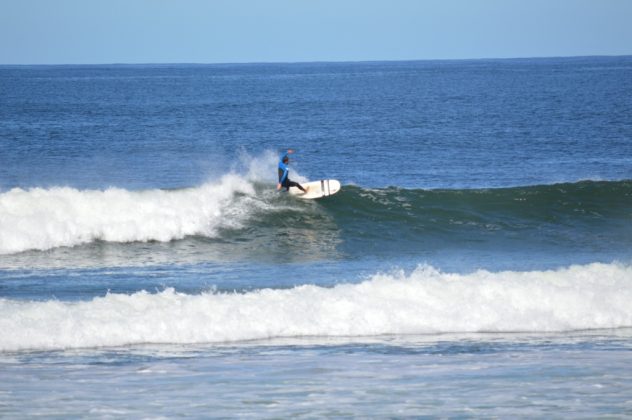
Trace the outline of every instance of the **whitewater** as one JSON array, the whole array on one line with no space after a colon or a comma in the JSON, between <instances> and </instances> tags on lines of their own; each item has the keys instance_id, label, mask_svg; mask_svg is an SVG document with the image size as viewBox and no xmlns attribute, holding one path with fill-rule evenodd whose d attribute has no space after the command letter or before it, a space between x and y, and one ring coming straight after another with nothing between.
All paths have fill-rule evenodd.
<instances>
[{"instance_id":1,"label":"whitewater","mask_svg":"<svg viewBox=\"0 0 632 420\"><path fill-rule=\"evenodd\" d=\"M128 295L111 293L85 302L35 301L27 302L0 298L0 329L5 332L0 351L43 350L152 344L186 344L219 343L291 337L358 337L362 336L492 332L501 333L524 332L539 333L632 327L632 267L616 264L594 264L542 272L491 272L482 270L466 275L444 273L425 265L409 273L377 274L359 284L342 284L329 288L307 285L284 289L265 289L242 293L221 293L210 291L196 295L177 293L171 288L158 293L143 291Z\"/></svg>"},{"instance_id":2,"label":"whitewater","mask_svg":"<svg viewBox=\"0 0 632 420\"><path fill-rule=\"evenodd\" d=\"M210 183L199 187L174 191L155 190L139 191L130 191L118 188L109 188L105 190L79 190L67 187L57 187L49 189L36 188L27 190L17 188L0 194L0 254L7 254L30 250L45 250L55 247L80 245L98 240L113 242L156 241L167 241L183 238L188 235L214 236L219 228L240 225L239 209L248 205L247 197L234 204L233 199L236 194L252 195L254 191L252 186L236 175L227 175L217 183Z\"/></svg>"}]
</instances>

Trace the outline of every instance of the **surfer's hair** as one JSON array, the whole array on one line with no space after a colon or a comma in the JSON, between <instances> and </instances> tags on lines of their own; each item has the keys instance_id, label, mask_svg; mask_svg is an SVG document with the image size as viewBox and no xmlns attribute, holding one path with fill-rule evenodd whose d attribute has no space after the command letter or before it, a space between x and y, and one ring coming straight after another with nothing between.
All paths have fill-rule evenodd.
<instances>
[{"instance_id":1,"label":"surfer's hair","mask_svg":"<svg viewBox=\"0 0 632 420\"><path fill-rule=\"evenodd\" d=\"M282 160L282 162L287 163L289 159L288 156L284 156Z\"/></svg>"}]
</instances>

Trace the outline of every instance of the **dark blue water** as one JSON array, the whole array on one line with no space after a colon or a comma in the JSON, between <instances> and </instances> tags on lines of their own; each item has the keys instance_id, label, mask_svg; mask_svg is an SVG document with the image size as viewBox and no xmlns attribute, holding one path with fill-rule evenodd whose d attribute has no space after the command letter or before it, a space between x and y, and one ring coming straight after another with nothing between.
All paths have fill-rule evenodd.
<instances>
[{"instance_id":1,"label":"dark blue water","mask_svg":"<svg viewBox=\"0 0 632 420\"><path fill-rule=\"evenodd\" d=\"M373 414L400 415L539 415L580 412L569 401L590 389L598 394L587 406L589 415L624 415L631 381L620 372L630 345L632 269L632 57L591 57L583 58L404 62L212 65L0 66L0 331L0 371L18 385L13 399L8 388L0 388L0 414L122 416L166 412L149 407L154 382L164 380L163 406L171 414L208 415L210 406L185 407L178 398L196 399L212 390L219 415L251 415L253 404L272 415L368 416ZM293 148L290 177L300 181L329 178L341 180L343 190L332 197L308 202L275 191L278 152ZM72 404L58 404L44 396L27 409L30 394L44 395L34 378L57 376L72 371L69 383L45 382L79 396ZM107 392L105 404L97 403L95 386L105 380L114 389L142 388L130 398ZM502 398L472 390L516 389ZM558 388L536 379L541 377L562 381ZM428 398L418 398L410 390L430 390ZM253 373L245 378L239 361L245 361ZM260 387L261 378L270 378L270 391ZM530 375L541 363L547 375ZM305 412L291 408L309 399Z\"/></svg>"},{"instance_id":2,"label":"dark blue water","mask_svg":"<svg viewBox=\"0 0 632 420\"><path fill-rule=\"evenodd\" d=\"M296 165L312 178L327 177L366 187L447 188L517 186L579 181L583 179L630 179L630 161L632 61L629 57L600 58L470 61L268 65L4 67L0 70L0 132L4 145L0 170L0 186L5 190L13 187L68 185L80 188L100 188L113 185L126 188L170 188L196 185L229 169L237 160L241 150L255 157L266 151L292 147L298 150Z\"/></svg>"}]
</instances>

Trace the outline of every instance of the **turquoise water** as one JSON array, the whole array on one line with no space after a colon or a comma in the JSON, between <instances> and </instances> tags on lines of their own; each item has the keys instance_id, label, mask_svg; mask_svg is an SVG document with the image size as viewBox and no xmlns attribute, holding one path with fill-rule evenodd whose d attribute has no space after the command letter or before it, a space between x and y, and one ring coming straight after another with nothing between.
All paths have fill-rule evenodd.
<instances>
[{"instance_id":1,"label":"turquoise water","mask_svg":"<svg viewBox=\"0 0 632 420\"><path fill-rule=\"evenodd\" d=\"M588 58L361 63L137 66L3 66L0 75L0 331L0 416L118 417L141 416L468 416L629 416L630 377L627 373L632 322L632 183L632 57ZM343 191L320 201L304 201L275 191L277 154L285 147L297 150L290 164L292 180L339 178Z\"/></svg>"}]
</instances>

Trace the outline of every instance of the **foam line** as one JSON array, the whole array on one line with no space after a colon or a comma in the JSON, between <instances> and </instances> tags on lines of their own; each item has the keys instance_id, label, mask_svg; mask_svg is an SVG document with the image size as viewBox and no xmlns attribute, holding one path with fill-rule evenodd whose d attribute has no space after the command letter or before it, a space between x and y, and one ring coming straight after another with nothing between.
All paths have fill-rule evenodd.
<instances>
[{"instance_id":1,"label":"foam line","mask_svg":"<svg viewBox=\"0 0 632 420\"><path fill-rule=\"evenodd\" d=\"M411 273L376 274L360 284L343 284L330 288L306 285L288 289L264 289L241 294L208 292L197 295L181 294L170 288L158 293L111 294L88 301L76 302L51 301L34 302L0 299L0 351L16 351L26 349L56 349L130 345L142 343L213 343L285 337L347 336L351 337L388 334L419 334L453 332L543 332L628 327L632 326L632 270L629 266L597 263L549 271L499 272L478 271L467 275L444 273L423 265Z\"/></svg>"}]
</instances>

